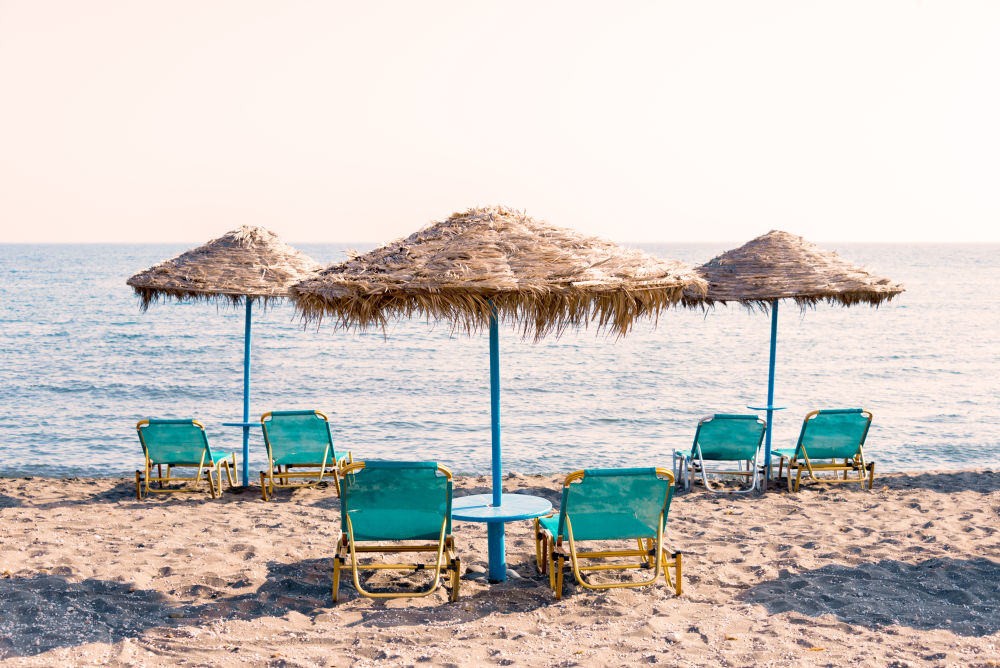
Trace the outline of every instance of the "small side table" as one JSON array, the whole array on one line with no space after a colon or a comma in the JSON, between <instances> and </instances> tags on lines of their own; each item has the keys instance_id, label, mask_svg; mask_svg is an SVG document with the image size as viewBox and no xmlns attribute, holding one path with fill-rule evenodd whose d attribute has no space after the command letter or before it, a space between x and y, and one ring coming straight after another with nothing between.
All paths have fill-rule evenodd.
<instances>
[{"instance_id":1,"label":"small side table","mask_svg":"<svg viewBox=\"0 0 1000 668\"><path fill-rule=\"evenodd\" d=\"M502 582L506 580L506 567L504 537L504 523L514 521L535 518L544 515L552 510L551 502L542 497L523 494L502 494L500 506L493 505L493 494L481 494L454 498L452 504L452 516L453 520L487 523L489 551L489 581L494 582Z\"/></svg>"},{"instance_id":2,"label":"small side table","mask_svg":"<svg viewBox=\"0 0 1000 668\"><path fill-rule=\"evenodd\" d=\"M765 410L767 415L766 422L765 451L764 474L765 472L764 489L766 490L770 481L772 472L771 461L772 425L774 411L784 410L788 407L775 406L769 403L765 406L746 406L751 410ZM773 338L772 340L772 373L773 371ZM773 301L774 307L776 310L777 301ZM774 336L772 329L772 337Z\"/></svg>"},{"instance_id":3,"label":"small side table","mask_svg":"<svg viewBox=\"0 0 1000 668\"><path fill-rule=\"evenodd\" d=\"M260 422L254 422L242 421L240 422L224 422L221 426L232 427L241 427L243 432L242 480L243 487L249 486L249 437L250 429L261 426Z\"/></svg>"}]
</instances>

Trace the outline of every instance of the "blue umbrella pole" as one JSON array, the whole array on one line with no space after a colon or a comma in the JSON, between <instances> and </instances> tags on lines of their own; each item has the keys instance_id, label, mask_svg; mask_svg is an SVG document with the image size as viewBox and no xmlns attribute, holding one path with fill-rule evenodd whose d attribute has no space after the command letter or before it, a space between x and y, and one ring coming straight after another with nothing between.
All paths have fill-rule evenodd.
<instances>
[{"instance_id":1,"label":"blue umbrella pole","mask_svg":"<svg viewBox=\"0 0 1000 668\"><path fill-rule=\"evenodd\" d=\"M771 305L771 329L767 405L767 424L765 442L765 463L766 481L770 481L771 471L771 451L774 404L774 387L778 313L778 300L772 300Z\"/></svg>"},{"instance_id":2,"label":"blue umbrella pole","mask_svg":"<svg viewBox=\"0 0 1000 668\"><path fill-rule=\"evenodd\" d=\"M492 506L500 507L502 499L501 456L499 385L499 339L496 312L491 303L490 330L490 377L491 411L492 469ZM504 541L505 533L503 522L491 522L487 524L488 536L489 580L497 582L506 581L505 545Z\"/></svg>"},{"instance_id":3,"label":"blue umbrella pole","mask_svg":"<svg viewBox=\"0 0 1000 668\"><path fill-rule=\"evenodd\" d=\"M250 366L251 334L252 308L252 300L246 296L244 356L243 411L243 422L242 485L246 488L249 484L249 408Z\"/></svg>"}]
</instances>

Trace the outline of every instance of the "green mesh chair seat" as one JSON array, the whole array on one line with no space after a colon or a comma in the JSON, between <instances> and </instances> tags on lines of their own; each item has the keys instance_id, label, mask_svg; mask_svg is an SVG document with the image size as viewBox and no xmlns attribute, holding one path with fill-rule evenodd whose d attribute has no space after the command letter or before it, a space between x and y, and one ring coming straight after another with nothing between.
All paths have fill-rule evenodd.
<instances>
[{"instance_id":1,"label":"green mesh chair seat","mask_svg":"<svg viewBox=\"0 0 1000 668\"><path fill-rule=\"evenodd\" d=\"M536 555L541 572L550 571L550 585L561 599L565 561L569 559L576 579L581 586L590 589L642 586L656 581L661 567L668 573L663 537L673 491L674 476L668 471L656 468L620 468L616 469L589 469L570 474L564 483L559 513L536 519ZM637 568L648 567L655 569L651 579L637 582L592 583L582 576L585 571ZM578 549L578 541L609 541L634 540L639 548L583 552ZM639 563L580 565L583 559L629 558L638 557ZM681 593L680 574L681 554L673 553L677 595Z\"/></svg>"},{"instance_id":2,"label":"green mesh chair seat","mask_svg":"<svg viewBox=\"0 0 1000 668\"><path fill-rule=\"evenodd\" d=\"M345 477L341 501L341 513L342 531L347 532L347 517L351 516L356 536L361 526L369 537L357 540L416 540L437 539L444 523L446 533L451 533L451 510L452 484L450 478L439 473L437 462L410 462L367 460L365 467Z\"/></svg>"},{"instance_id":3,"label":"green mesh chair seat","mask_svg":"<svg viewBox=\"0 0 1000 668\"><path fill-rule=\"evenodd\" d=\"M208 472L209 490L212 497L216 495L215 485L211 476L212 469L216 471L221 491L221 470L224 465L231 485L233 485L232 471L235 467L235 453L212 452L203 424L191 419L147 419L139 422L136 428L145 458L145 489L142 484L142 472L136 471L137 498L142 498L143 493L193 491L195 489L165 489L164 485L177 482L199 482L204 468ZM193 478L174 476L171 470L176 467L198 467L198 474ZM149 485L155 481L161 487L157 490ZM152 466L157 466L158 475L153 477ZM162 469L167 466L167 475L163 476Z\"/></svg>"},{"instance_id":4,"label":"green mesh chair seat","mask_svg":"<svg viewBox=\"0 0 1000 668\"><path fill-rule=\"evenodd\" d=\"M802 471L807 471L808 477L818 480L816 473L822 471L832 472L835 477L823 479L829 482L860 482L864 485L866 472L868 476L867 487L871 489L874 473L874 462L866 462L863 450L873 415L864 409L834 409L813 411L805 417L795 448L772 449L772 456L779 457L779 478L787 460L788 489L793 492L791 473L796 470L794 490L799 490ZM848 478L848 472L858 472L858 478ZM841 471L844 477L837 476Z\"/></svg>"},{"instance_id":5,"label":"green mesh chair seat","mask_svg":"<svg viewBox=\"0 0 1000 668\"><path fill-rule=\"evenodd\" d=\"M575 540L606 540L640 538L655 536L656 532L656 527L641 520L629 512L590 513L584 512L574 512L571 517L573 531ZM541 526L551 534L557 535L560 517L556 515L539 519Z\"/></svg>"},{"instance_id":6,"label":"green mesh chair seat","mask_svg":"<svg viewBox=\"0 0 1000 668\"><path fill-rule=\"evenodd\" d=\"M151 419L137 426L141 443L147 456L155 463L196 466L203 462L206 457L211 460L211 451L204 428L194 420L166 419Z\"/></svg>"},{"instance_id":7,"label":"green mesh chair seat","mask_svg":"<svg viewBox=\"0 0 1000 668\"><path fill-rule=\"evenodd\" d=\"M672 482L657 476L657 468L585 469L580 481L564 486L556 537L563 537L565 530L565 519L568 515L573 523L574 535L578 533L577 520L584 522L585 526L595 527L602 516L608 519L627 516L648 529L642 536L655 536L658 523L671 494ZM616 536L612 525L608 520L609 539L637 537L632 535ZM584 538L581 534L580 540L602 539L601 535Z\"/></svg>"},{"instance_id":8,"label":"green mesh chair seat","mask_svg":"<svg viewBox=\"0 0 1000 668\"><path fill-rule=\"evenodd\" d=\"M323 456L314 457L304 456L300 453L294 452L279 457L275 457L272 461L275 466L321 466L323 463ZM326 460L331 461L329 455Z\"/></svg>"},{"instance_id":9,"label":"green mesh chair seat","mask_svg":"<svg viewBox=\"0 0 1000 668\"><path fill-rule=\"evenodd\" d=\"M706 489L718 493L751 493L763 491L763 477L757 463L757 458L766 430L766 422L756 415L715 414L700 420L690 451L674 451L674 475L680 478L686 489L690 489L693 475L699 474ZM708 480L708 473L716 475L740 476L747 479L743 489L735 491L714 488ZM737 463L739 468L716 468L710 471L706 466L706 462L724 462Z\"/></svg>"},{"instance_id":10,"label":"green mesh chair seat","mask_svg":"<svg viewBox=\"0 0 1000 668\"><path fill-rule=\"evenodd\" d=\"M871 422L871 414L861 409L842 409L840 410L822 410L815 413L813 417L804 421L796 449L797 457L808 456L815 459L838 458L854 458L862 448Z\"/></svg>"},{"instance_id":11,"label":"green mesh chair seat","mask_svg":"<svg viewBox=\"0 0 1000 668\"><path fill-rule=\"evenodd\" d=\"M450 472L435 462L369 460L349 464L342 470L341 515L342 533L334 573L334 602L338 597L340 570L349 556L355 586L362 595L374 598L392 598L430 595L438 586L442 567L451 573L451 600L457 600L460 563L454 552L451 522L453 484ZM434 578L430 588L417 592L370 592L362 586L357 572L367 569L421 569L426 565L364 565L359 563L357 554L369 552L387 553L398 552L433 552L436 556L435 562L428 567L434 569ZM417 546L381 545L358 545L359 542L382 542L387 541L434 541Z\"/></svg>"},{"instance_id":12,"label":"green mesh chair seat","mask_svg":"<svg viewBox=\"0 0 1000 668\"><path fill-rule=\"evenodd\" d=\"M265 500L271 497L275 488L288 488L315 485L321 482L326 475L331 475L339 494L339 487L336 472L341 461L351 454L340 455L334 447L327 417L322 412L314 410L298 410L294 411L273 411L262 415L261 422L269 463L268 471L261 472L262 494Z\"/></svg>"},{"instance_id":13,"label":"green mesh chair seat","mask_svg":"<svg viewBox=\"0 0 1000 668\"><path fill-rule=\"evenodd\" d=\"M356 509L350 515L355 540L362 541L391 540L438 540L442 526L441 513L422 510L383 509Z\"/></svg>"}]
</instances>

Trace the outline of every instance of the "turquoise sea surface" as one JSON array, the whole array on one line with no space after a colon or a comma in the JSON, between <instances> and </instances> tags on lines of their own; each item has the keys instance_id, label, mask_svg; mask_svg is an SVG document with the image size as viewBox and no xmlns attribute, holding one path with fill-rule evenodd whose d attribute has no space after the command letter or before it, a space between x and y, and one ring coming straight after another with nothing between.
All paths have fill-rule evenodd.
<instances>
[{"instance_id":1,"label":"turquoise sea surface","mask_svg":"<svg viewBox=\"0 0 1000 668\"><path fill-rule=\"evenodd\" d=\"M134 424L146 417L193 417L203 421L217 450L240 450L241 430L221 425L241 418L243 334L243 309L202 303L157 303L143 314L125 281L131 274L201 243L152 245L0 245L0 475L115 476L135 471L142 461ZM875 415L866 450L881 471L996 468L1000 461L1000 245L819 244L906 285L907 291L880 309L823 305L802 312L793 302L781 303L775 403L789 408L775 415L774 445L793 446L803 415L816 408L865 407ZM670 465L670 451L690 446L698 419L714 412L736 413L766 402L769 316L731 305L706 311L678 309L663 314L655 328L644 322L621 341L586 329L536 343L522 341L512 328L501 329L501 411L505 470L530 473L616 465ZM270 410L314 408L329 414L338 448L353 450L355 458L435 459L459 473L488 473L490 460L488 335L453 333L449 324L402 320L385 331L358 333L302 325L289 304L254 310L251 416ZM632 244L654 254L699 264L739 242L714 244ZM345 247L368 249L372 244L297 244L299 248L324 264L343 259ZM258 429L251 440L251 476L262 467L263 446Z\"/></svg>"}]
</instances>

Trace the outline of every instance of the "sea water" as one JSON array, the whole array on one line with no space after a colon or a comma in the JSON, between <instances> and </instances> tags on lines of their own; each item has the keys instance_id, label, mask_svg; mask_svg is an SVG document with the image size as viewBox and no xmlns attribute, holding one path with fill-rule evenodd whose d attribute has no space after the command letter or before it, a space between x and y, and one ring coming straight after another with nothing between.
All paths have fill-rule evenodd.
<instances>
[{"instance_id":1,"label":"sea water","mask_svg":"<svg viewBox=\"0 0 1000 668\"><path fill-rule=\"evenodd\" d=\"M115 476L133 472L142 462L134 425L142 418L196 418L204 423L215 450L241 451L242 430L221 425L242 418L244 309L203 303L156 303L144 314L125 282L130 275L199 243L153 245L0 245L0 475ZM866 449L881 471L1000 467L1000 360L1000 245L824 244L849 260L906 285L907 291L881 308L822 305L802 311L792 302L780 303L774 404L788 407L774 416L774 446L794 446L804 414L814 409L864 407L875 414ZM643 321L623 340L585 329L535 342L523 341L513 328L500 329L502 447L505 470L529 473L569 471L585 467L647 465L670 466L670 452L690 447L698 419L712 413L744 413L766 403L770 317L735 305L703 310L674 309L663 314L655 327ZM251 419L269 410L319 409L329 416L338 449L352 451L355 458L432 459L460 473L487 473L490 465L489 366L488 335L455 333L448 323L417 320L392 323L385 332L336 331L329 326L303 325L289 304L276 304L253 312ZM661 256L698 264L739 243L634 245ZM344 259L345 245L299 244L302 250L324 264ZM263 466L264 450L259 428L252 430L250 446L252 475Z\"/></svg>"}]
</instances>

